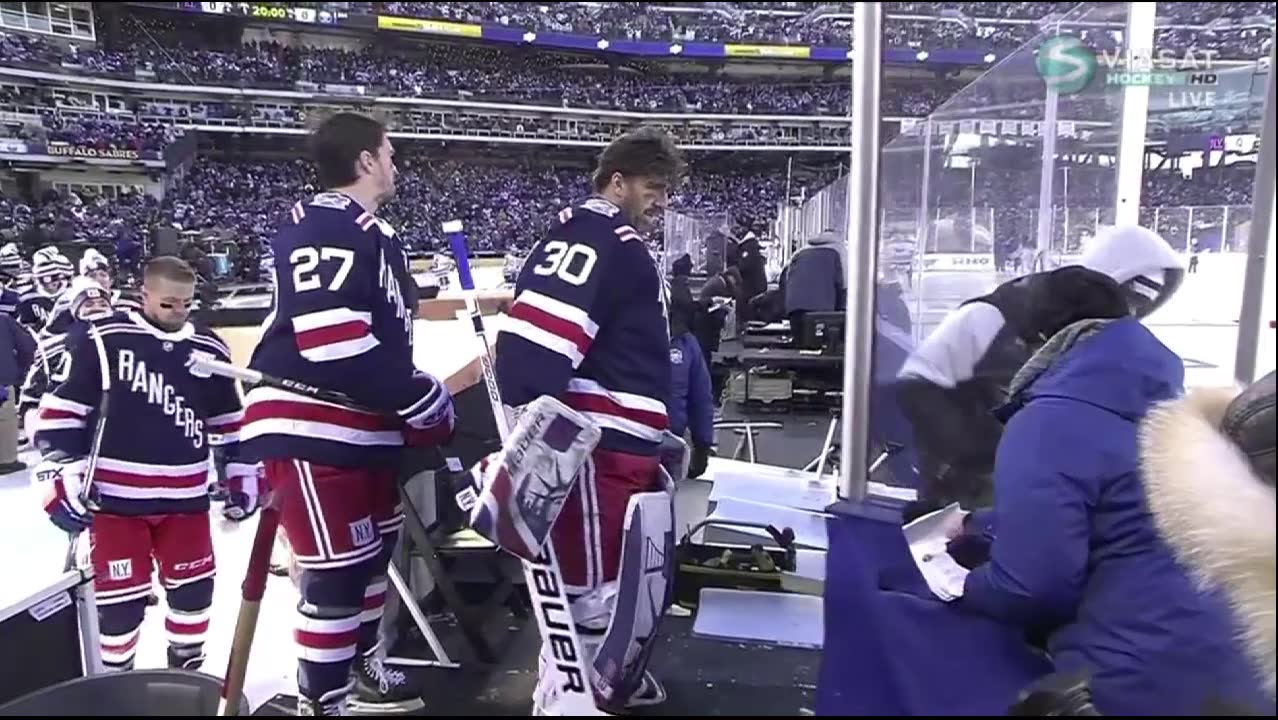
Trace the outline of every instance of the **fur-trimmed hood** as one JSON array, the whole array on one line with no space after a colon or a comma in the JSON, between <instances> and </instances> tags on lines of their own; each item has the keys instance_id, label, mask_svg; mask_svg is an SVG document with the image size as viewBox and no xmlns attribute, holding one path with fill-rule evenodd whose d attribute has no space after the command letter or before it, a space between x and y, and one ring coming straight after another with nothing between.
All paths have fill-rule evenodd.
<instances>
[{"instance_id":1,"label":"fur-trimmed hood","mask_svg":"<svg viewBox=\"0 0 1278 720\"><path fill-rule=\"evenodd\" d=\"M1231 389L1198 389L1179 399L1160 405L1148 414L1141 427L1141 460L1148 501L1160 532L1181 560L1202 582L1224 589L1233 608L1244 645L1256 665L1271 697L1275 691L1275 521L1275 489L1256 476L1243 453L1218 429L1229 405L1239 392Z\"/></svg>"}]
</instances>

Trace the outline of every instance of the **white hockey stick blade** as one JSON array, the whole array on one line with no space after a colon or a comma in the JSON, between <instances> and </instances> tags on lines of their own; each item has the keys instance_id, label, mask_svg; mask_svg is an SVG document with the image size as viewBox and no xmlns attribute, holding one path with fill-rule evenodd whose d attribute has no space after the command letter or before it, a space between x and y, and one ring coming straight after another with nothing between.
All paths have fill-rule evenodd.
<instances>
[{"instance_id":1,"label":"white hockey stick blade","mask_svg":"<svg viewBox=\"0 0 1278 720\"><path fill-rule=\"evenodd\" d=\"M262 379L261 373L247 368L242 368L229 363L217 360L212 354L199 351L192 351L187 361L187 366L194 375L207 377L214 375L234 379L249 384L259 384Z\"/></svg>"}]
</instances>

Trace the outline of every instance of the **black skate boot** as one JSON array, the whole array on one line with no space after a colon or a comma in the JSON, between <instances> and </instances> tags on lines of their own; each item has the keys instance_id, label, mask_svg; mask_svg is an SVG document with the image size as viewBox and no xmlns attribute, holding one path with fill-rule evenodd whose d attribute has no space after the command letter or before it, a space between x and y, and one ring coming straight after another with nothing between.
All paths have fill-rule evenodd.
<instances>
[{"instance_id":1,"label":"black skate boot","mask_svg":"<svg viewBox=\"0 0 1278 720\"><path fill-rule=\"evenodd\" d=\"M351 714L359 715L388 714L409 714L425 709L418 688L409 684L407 677L403 672L386 666L375 649L356 657L353 667L354 684L349 703Z\"/></svg>"},{"instance_id":2,"label":"black skate boot","mask_svg":"<svg viewBox=\"0 0 1278 720\"><path fill-rule=\"evenodd\" d=\"M196 671L200 669L205 659L202 644L190 645L172 645L168 647L168 668Z\"/></svg>"},{"instance_id":3,"label":"black skate boot","mask_svg":"<svg viewBox=\"0 0 1278 720\"><path fill-rule=\"evenodd\" d=\"M347 710L348 694L350 690L350 685L330 692L318 699L310 699L299 693L297 703L297 716L345 716L349 714Z\"/></svg>"}]
</instances>

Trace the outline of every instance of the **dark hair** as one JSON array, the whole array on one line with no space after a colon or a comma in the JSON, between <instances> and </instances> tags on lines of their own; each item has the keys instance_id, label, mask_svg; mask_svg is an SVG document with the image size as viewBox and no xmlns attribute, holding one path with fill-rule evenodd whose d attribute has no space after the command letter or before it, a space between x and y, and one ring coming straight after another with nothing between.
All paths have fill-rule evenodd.
<instances>
[{"instance_id":1,"label":"dark hair","mask_svg":"<svg viewBox=\"0 0 1278 720\"><path fill-rule=\"evenodd\" d=\"M376 156L384 140L386 132L385 127L375 119L355 113L341 112L333 115L320 124L309 139L309 151L316 168L319 184L324 190L350 185L358 179L355 165L361 153L367 151Z\"/></svg>"},{"instance_id":2,"label":"dark hair","mask_svg":"<svg viewBox=\"0 0 1278 720\"><path fill-rule=\"evenodd\" d=\"M682 153L675 144L673 138L663 130L653 127L643 127L619 137L607 146L598 156L597 167L592 178L593 186L596 191L602 190L610 181L614 174L619 173L626 177L656 177L665 179L671 185L676 184L685 169Z\"/></svg>"},{"instance_id":3,"label":"dark hair","mask_svg":"<svg viewBox=\"0 0 1278 720\"><path fill-rule=\"evenodd\" d=\"M181 283L195 283L197 279L196 273L187 262L176 256L158 256L149 261L144 268L144 283L154 278L158 278Z\"/></svg>"}]
</instances>

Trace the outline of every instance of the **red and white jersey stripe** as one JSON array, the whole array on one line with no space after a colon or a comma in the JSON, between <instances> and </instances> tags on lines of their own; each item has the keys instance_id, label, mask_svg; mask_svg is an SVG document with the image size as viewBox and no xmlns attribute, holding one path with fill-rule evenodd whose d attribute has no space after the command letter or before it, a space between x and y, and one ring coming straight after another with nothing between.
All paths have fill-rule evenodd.
<instances>
[{"instance_id":1,"label":"red and white jersey stripe","mask_svg":"<svg viewBox=\"0 0 1278 720\"><path fill-rule=\"evenodd\" d=\"M601 428L611 429L650 442L660 442L668 423L665 402L640 395L609 390L593 380L582 378L574 378L570 381L564 400L567 405L583 413Z\"/></svg>"},{"instance_id":2,"label":"red and white jersey stripe","mask_svg":"<svg viewBox=\"0 0 1278 720\"><path fill-rule=\"evenodd\" d=\"M394 447L403 445L402 426L393 419L382 415L357 411L273 388L256 387L245 396L246 407L240 437L243 442L270 435L279 435L335 442L351 446L368 447L373 446Z\"/></svg>"},{"instance_id":3,"label":"red and white jersey stripe","mask_svg":"<svg viewBox=\"0 0 1278 720\"><path fill-rule=\"evenodd\" d=\"M232 412L208 418L205 422L205 430L211 435L216 435L218 439L215 444L227 444L239 441L239 433L243 419L243 410L237 410Z\"/></svg>"},{"instance_id":4,"label":"red and white jersey stripe","mask_svg":"<svg viewBox=\"0 0 1278 720\"><path fill-rule=\"evenodd\" d=\"M210 468L208 459L186 465L165 465L123 460L104 456L97 459L94 481L96 489L102 496L124 500L185 500L198 499L206 495Z\"/></svg>"},{"instance_id":5,"label":"red and white jersey stripe","mask_svg":"<svg viewBox=\"0 0 1278 720\"><path fill-rule=\"evenodd\" d=\"M569 359L574 370L580 365L600 328L585 311L570 304L535 291L525 290L519 294L512 306L503 329Z\"/></svg>"},{"instance_id":6,"label":"red and white jersey stripe","mask_svg":"<svg viewBox=\"0 0 1278 720\"><path fill-rule=\"evenodd\" d=\"M303 358L313 362L334 361L358 356L378 346L379 341L372 331L371 313L355 311L345 307L340 307L299 315L291 319L299 352Z\"/></svg>"},{"instance_id":7,"label":"red and white jersey stripe","mask_svg":"<svg viewBox=\"0 0 1278 720\"><path fill-rule=\"evenodd\" d=\"M44 430L84 429L86 425L86 418L94 409L90 406L66 399L50 393L42 396L39 408L39 427ZM34 432L33 428L28 432Z\"/></svg>"}]
</instances>

